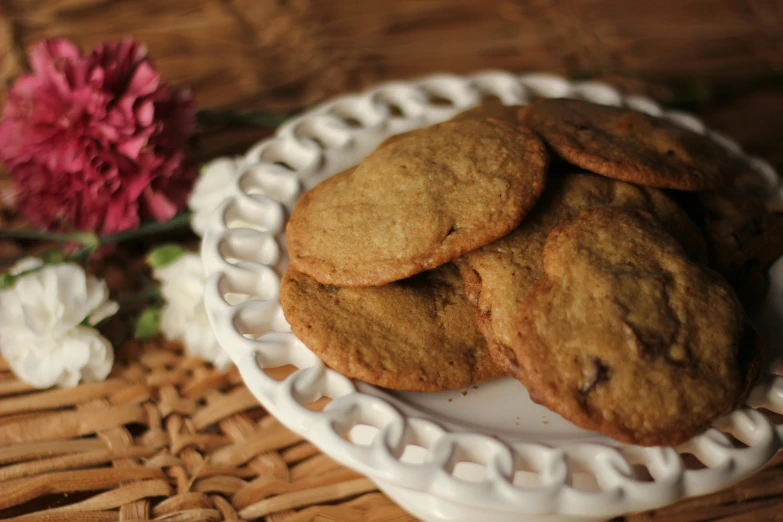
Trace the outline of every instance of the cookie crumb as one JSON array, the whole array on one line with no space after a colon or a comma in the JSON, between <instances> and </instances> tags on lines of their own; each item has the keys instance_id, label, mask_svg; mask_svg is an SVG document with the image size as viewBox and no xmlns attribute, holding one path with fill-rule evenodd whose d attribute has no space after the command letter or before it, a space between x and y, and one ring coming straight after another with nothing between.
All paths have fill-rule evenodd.
<instances>
[{"instance_id":1,"label":"cookie crumb","mask_svg":"<svg viewBox=\"0 0 783 522\"><path fill-rule=\"evenodd\" d=\"M450 403L454 400L451 398L449 398L448 401Z\"/></svg>"},{"instance_id":2,"label":"cookie crumb","mask_svg":"<svg viewBox=\"0 0 783 522\"><path fill-rule=\"evenodd\" d=\"M466 391L462 391L460 392L463 397L466 396L467 396L468 392Z\"/></svg>"},{"instance_id":3,"label":"cookie crumb","mask_svg":"<svg viewBox=\"0 0 783 522\"><path fill-rule=\"evenodd\" d=\"M479 386L474 385L473 387L472 385L472 389L477 390L479 389Z\"/></svg>"}]
</instances>

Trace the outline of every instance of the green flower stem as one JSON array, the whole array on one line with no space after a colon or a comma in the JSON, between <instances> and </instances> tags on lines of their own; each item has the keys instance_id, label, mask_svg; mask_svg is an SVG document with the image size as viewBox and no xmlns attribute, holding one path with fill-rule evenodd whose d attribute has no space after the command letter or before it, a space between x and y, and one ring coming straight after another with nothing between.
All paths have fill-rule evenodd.
<instances>
[{"instance_id":1,"label":"green flower stem","mask_svg":"<svg viewBox=\"0 0 783 522\"><path fill-rule=\"evenodd\" d=\"M262 127L275 128L296 113L294 112L279 114L268 113L263 111L245 112L240 113L209 110L200 110L198 113L198 122L204 124L219 123L244 125Z\"/></svg>"},{"instance_id":2,"label":"green flower stem","mask_svg":"<svg viewBox=\"0 0 783 522\"><path fill-rule=\"evenodd\" d=\"M23 271L14 275L7 273L0 274L0 290L4 290L12 287L19 278L32 273L40 269L44 266L57 263L75 262L83 264L91 251L88 247L84 247L75 253L66 255L60 249L50 249L36 255L44 262L39 266ZM21 254L21 255L4 258L0 258L0 267L4 267L10 265L27 257L32 257L28 254Z\"/></svg>"},{"instance_id":3,"label":"green flower stem","mask_svg":"<svg viewBox=\"0 0 783 522\"><path fill-rule=\"evenodd\" d=\"M99 238L95 233L85 232L63 233L24 229L16 230L4 230L0 231L0 237L14 239L23 239L46 240L62 242L77 242L86 245L99 242Z\"/></svg>"},{"instance_id":4,"label":"green flower stem","mask_svg":"<svg viewBox=\"0 0 783 522\"><path fill-rule=\"evenodd\" d=\"M79 243L84 246L74 254L63 257L73 259L95 250L101 246L139 238L160 233L189 227L190 212L182 212L166 222L152 222L141 225L139 228L101 236L95 234L91 232L81 232L67 233L31 230L0 230L0 238L44 240Z\"/></svg>"},{"instance_id":5,"label":"green flower stem","mask_svg":"<svg viewBox=\"0 0 783 522\"><path fill-rule=\"evenodd\" d=\"M100 245L112 244L160 233L189 227L190 212L182 212L166 222L155 222L144 224L137 229L124 231L99 237Z\"/></svg>"},{"instance_id":6,"label":"green flower stem","mask_svg":"<svg viewBox=\"0 0 783 522\"><path fill-rule=\"evenodd\" d=\"M7 274L0 274L0 290L12 287L17 279L39 269L43 266L56 263L73 262L84 264L92 253L102 246L112 244L174 230L188 228L190 216L189 212L182 212L166 222L155 222L144 224L137 229L101 236L88 232L69 233L51 232L31 230L0 230L0 237L23 239L48 240L81 243L81 248L67 255L58 249L50 249L38 255L44 261L41 266L15 275ZM7 266L27 256L23 255L0 259L0 267ZM149 300L153 297L160 299L159 291L155 288L155 296L142 294L134 297L135 301L144 300Z\"/></svg>"}]
</instances>

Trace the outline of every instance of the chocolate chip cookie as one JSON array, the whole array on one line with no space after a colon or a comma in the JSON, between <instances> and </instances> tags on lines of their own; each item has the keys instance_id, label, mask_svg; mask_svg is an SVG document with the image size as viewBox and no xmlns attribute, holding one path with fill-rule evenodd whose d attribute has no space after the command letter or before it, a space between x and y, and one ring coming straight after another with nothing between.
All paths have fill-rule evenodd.
<instances>
[{"instance_id":1,"label":"chocolate chip cookie","mask_svg":"<svg viewBox=\"0 0 783 522\"><path fill-rule=\"evenodd\" d=\"M501 237L513 229L533 207L544 188L548 160L543 144L532 132L502 121L490 119L451 121L419 130L370 154L358 167L333 176L303 195L295 207L287 227L287 239L292 266L322 283L343 286L376 286L402 279L445 263L467 252Z\"/></svg>"},{"instance_id":2,"label":"chocolate chip cookie","mask_svg":"<svg viewBox=\"0 0 783 522\"><path fill-rule=\"evenodd\" d=\"M645 445L678 445L707 427L714 419L740 405L758 377L763 359L755 334L747 326L741 305L730 286L717 273L692 261L678 241L650 214L611 208L588 210L555 228L546 240L544 251L545 278L538 283L523 302L517 319L519 334L512 348L521 367L520 378L537 400L581 427L600 431L623 442Z\"/></svg>"},{"instance_id":3,"label":"chocolate chip cookie","mask_svg":"<svg viewBox=\"0 0 783 522\"><path fill-rule=\"evenodd\" d=\"M503 120L515 123L519 121L518 115L523 106L515 105L505 105L499 100L491 100L483 103L477 106L459 113L451 119L455 121L470 119L486 119L491 118Z\"/></svg>"},{"instance_id":4,"label":"chocolate chip cookie","mask_svg":"<svg viewBox=\"0 0 783 522\"><path fill-rule=\"evenodd\" d=\"M693 194L679 193L676 197L697 225L701 227L709 248L711 265L723 275L733 287L745 306L750 309L756 308L764 298L768 284L767 270L783 253L783 223L760 203L728 191L710 191Z\"/></svg>"},{"instance_id":5,"label":"chocolate chip cookie","mask_svg":"<svg viewBox=\"0 0 783 522\"><path fill-rule=\"evenodd\" d=\"M595 175L583 174L549 175L546 191L532 213L509 235L465 255L456 261L463 277L469 299L477 308L477 323L487 338L492 356L497 364L507 373L518 377L519 367L510 348L516 335L516 317L518 308L529 292L543 277L543 247L547 236L556 225L573 217L583 210L602 207L614 207L643 210L651 213L686 246L693 258L703 261L706 255L704 243L697 228L677 205L657 189L637 186Z\"/></svg>"},{"instance_id":6,"label":"chocolate chip cookie","mask_svg":"<svg viewBox=\"0 0 783 522\"><path fill-rule=\"evenodd\" d=\"M454 116L450 121L457 121L469 119L497 119L506 121L516 125L519 121L518 113L522 106L512 105L504 105L500 100L492 100L467 110L461 112ZM417 131L413 130L388 137L378 146L381 148L400 140Z\"/></svg>"},{"instance_id":7,"label":"chocolate chip cookie","mask_svg":"<svg viewBox=\"0 0 783 522\"><path fill-rule=\"evenodd\" d=\"M601 105L580 100L562 99L537 99L524 111L522 120L543 138L559 156L577 166L602 175L642 185L691 191L722 188L746 171L746 166L715 141L662 119L628 109Z\"/></svg>"},{"instance_id":8,"label":"chocolate chip cookie","mask_svg":"<svg viewBox=\"0 0 783 522\"><path fill-rule=\"evenodd\" d=\"M501 372L492 362L483 337L474 324L474 309L466 300L461 277L454 264L446 264L434 270L421 273L411 278L379 287L357 288L342 288L321 284L312 278L290 267L282 279L280 296L284 314L296 336L329 366L346 376L390 389L429 392L461 388L499 376Z\"/></svg>"}]
</instances>

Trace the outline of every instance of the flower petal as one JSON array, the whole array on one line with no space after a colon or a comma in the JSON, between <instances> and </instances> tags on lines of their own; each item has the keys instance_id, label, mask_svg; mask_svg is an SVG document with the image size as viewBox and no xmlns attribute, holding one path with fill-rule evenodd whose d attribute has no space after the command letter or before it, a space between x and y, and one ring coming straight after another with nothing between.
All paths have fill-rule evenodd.
<instances>
[{"instance_id":1,"label":"flower petal","mask_svg":"<svg viewBox=\"0 0 783 522\"><path fill-rule=\"evenodd\" d=\"M20 379L39 389L47 388L57 385L65 387L75 386L81 381L93 381L105 379L110 372L114 357L112 347L108 340L92 328L79 326L59 337L33 335L29 332L3 336L0 345L0 353L5 358L15 375Z\"/></svg>"},{"instance_id":2,"label":"flower petal","mask_svg":"<svg viewBox=\"0 0 783 522\"><path fill-rule=\"evenodd\" d=\"M9 273L13 275L18 275L24 272L32 270L39 267L43 264L43 260L32 256L28 256L23 258L18 261L10 268Z\"/></svg>"},{"instance_id":3,"label":"flower petal","mask_svg":"<svg viewBox=\"0 0 783 522\"><path fill-rule=\"evenodd\" d=\"M173 204L171 200L164 193L152 190L148 187L144 192L144 198L148 209L153 218L159 221L167 221L173 217L177 211L177 206Z\"/></svg>"},{"instance_id":4,"label":"flower petal","mask_svg":"<svg viewBox=\"0 0 783 522\"><path fill-rule=\"evenodd\" d=\"M58 230L74 229L104 233L130 229L146 218L167 219L185 206L194 173L185 160L184 149L187 136L194 129L195 111L191 96L163 83L144 46L132 40L102 44L85 57L73 43L60 39L42 41L32 49L30 56L33 72L17 79L9 90L0 125L0 157L17 183L17 209L37 227ZM136 201L148 190L141 205Z\"/></svg>"},{"instance_id":5,"label":"flower petal","mask_svg":"<svg viewBox=\"0 0 783 522\"><path fill-rule=\"evenodd\" d=\"M119 311L119 304L115 301L106 301L94 310L88 317L87 322L91 325L97 325L105 319L114 315Z\"/></svg>"},{"instance_id":6,"label":"flower petal","mask_svg":"<svg viewBox=\"0 0 783 522\"><path fill-rule=\"evenodd\" d=\"M117 150L121 153L130 158L134 159L138 158L141 149L147 144L148 140L147 136L141 135L139 136L135 136L122 142L117 145Z\"/></svg>"},{"instance_id":7,"label":"flower petal","mask_svg":"<svg viewBox=\"0 0 783 522\"><path fill-rule=\"evenodd\" d=\"M218 343L208 319L203 299L206 280L201 257L189 251L173 262L159 269L155 269L153 274L161 283L161 289L165 302L161 317L161 330L166 338L181 341L189 353L203 358L222 370L230 366L230 360Z\"/></svg>"},{"instance_id":8,"label":"flower petal","mask_svg":"<svg viewBox=\"0 0 783 522\"><path fill-rule=\"evenodd\" d=\"M139 64L130 80L127 90L130 93L138 97L154 93L158 88L160 81L160 74L153 68L149 62L144 61Z\"/></svg>"},{"instance_id":9,"label":"flower petal","mask_svg":"<svg viewBox=\"0 0 783 522\"><path fill-rule=\"evenodd\" d=\"M242 167L241 161L230 158L220 158L205 165L195 183L188 200L188 206L192 212L191 219L191 227L199 236L203 236L213 212L228 196L231 189L231 184L237 177Z\"/></svg>"}]
</instances>

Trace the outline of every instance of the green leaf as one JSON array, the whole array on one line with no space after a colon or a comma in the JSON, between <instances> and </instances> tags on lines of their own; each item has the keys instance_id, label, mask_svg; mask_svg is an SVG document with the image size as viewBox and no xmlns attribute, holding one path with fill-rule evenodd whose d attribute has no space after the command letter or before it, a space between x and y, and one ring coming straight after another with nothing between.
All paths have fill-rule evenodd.
<instances>
[{"instance_id":1,"label":"green leaf","mask_svg":"<svg viewBox=\"0 0 783 522\"><path fill-rule=\"evenodd\" d=\"M159 308L148 307L143 310L136 321L134 332L134 337L139 340L148 339L157 335L160 331L161 309Z\"/></svg>"},{"instance_id":2,"label":"green leaf","mask_svg":"<svg viewBox=\"0 0 783 522\"><path fill-rule=\"evenodd\" d=\"M181 257L186 251L181 245L175 244L167 244L154 249L150 251L147 257L147 263L154 269L162 268L172 263Z\"/></svg>"},{"instance_id":3,"label":"green leaf","mask_svg":"<svg viewBox=\"0 0 783 522\"><path fill-rule=\"evenodd\" d=\"M0 274L0 291L9 289L13 287L16 281L16 277L9 273Z\"/></svg>"}]
</instances>

